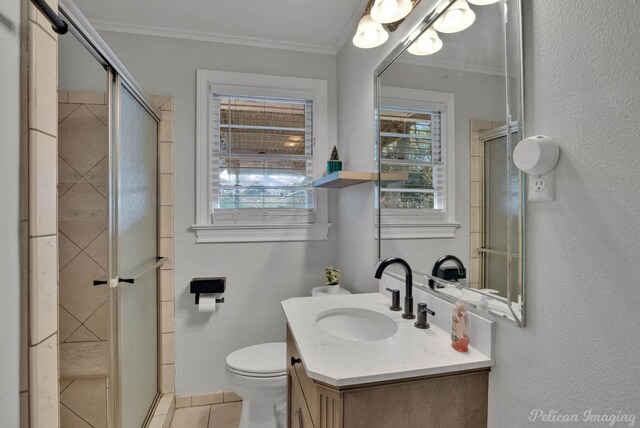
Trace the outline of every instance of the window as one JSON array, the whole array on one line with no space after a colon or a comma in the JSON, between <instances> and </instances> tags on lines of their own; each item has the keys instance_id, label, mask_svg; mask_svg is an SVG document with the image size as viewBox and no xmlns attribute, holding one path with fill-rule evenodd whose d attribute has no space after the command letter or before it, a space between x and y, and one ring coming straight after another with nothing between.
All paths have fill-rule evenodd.
<instances>
[{"instance_id":1,"label":"window","mask_svg":"<svg viewBox=\"0 0 640 428\"><path fill-rule=\"evenodd\" d=\"M434 92L382 86L379 111L379 141L380 170L383 179L380 190L379 206L381 210L382 238L397 239L412 237L422 238L435 237L455 237L455 228L459 226L455 221L454 176L453 172L454 158L453 95ZM384 173L402 173L406 178L402 181L384 181Z\"/></svg>"},{"instance_id":2,"label":"window","mask_svg":"<svg viewBox=\"0 0 640 428\"><path fill-rule=\"evenodd\" d=\"M441 148L441 111L429 109L414 109L382 105L380 115L380 138L381 156L380 169L382 173L400 172L407 175L407 181L384 183L381 190L381 206L384 211L393 209L429 211L443 213L444 193L443 166Z\"/></svg>"},{"instance_id":3,"label":"window","mask_svg":"<svg viewBox=\"0 0 640 428\"><path fill-rule=\"evenodd\" d=\"M327 219L326 194L312 187L313 180L321 176L320 170L327 156L327 98L326 81L239 73L219 72L198 70L198 175L196 232L197 242L237 242L310 240L327 239L328 224Z\"/></svg>"}]
</instances>

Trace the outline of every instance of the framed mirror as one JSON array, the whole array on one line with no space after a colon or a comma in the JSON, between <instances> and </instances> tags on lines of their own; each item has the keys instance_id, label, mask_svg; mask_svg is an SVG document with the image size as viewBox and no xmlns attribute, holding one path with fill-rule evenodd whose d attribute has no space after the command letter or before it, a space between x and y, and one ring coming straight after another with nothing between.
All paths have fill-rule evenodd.
<instances>
[{"instance_id":1,"label":"framed mirror","mask_svg":"<svg viewBox=\"0 0 640 428\"><path fill-rule=\"evenodd\" d=\"M513 148L523 137L523 95L520 0L442 0L424 20L383 62L376 71L375 86L376 162L379 174L376 209L376 236L379 260L394 256L404 258L416 273L417 285L452 300L461 293L466 302L480 310L514 321L520 326L525 325L524 240L524 177L512 162ZM446 261L438 260L447 255L455 256Z\"/></svg>"}]
</instances>

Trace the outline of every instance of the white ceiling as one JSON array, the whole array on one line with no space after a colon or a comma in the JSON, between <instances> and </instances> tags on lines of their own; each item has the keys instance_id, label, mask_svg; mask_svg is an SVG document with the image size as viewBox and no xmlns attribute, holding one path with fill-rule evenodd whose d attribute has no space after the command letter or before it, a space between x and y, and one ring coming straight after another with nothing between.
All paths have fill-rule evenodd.
<instances>
[{"instance_id":1,"label":"white ceiling","mask_svg":"<svg viewBox=\"0 0 640 428\"><path fill-rule=\"evenodd\" d=\"M355 25L366 5L367 0L137 0L75 0L76 4L98 30L114 31L212 41L324 53L336 53L345 41L351 39Z\"/></svg>"}]
</instances>

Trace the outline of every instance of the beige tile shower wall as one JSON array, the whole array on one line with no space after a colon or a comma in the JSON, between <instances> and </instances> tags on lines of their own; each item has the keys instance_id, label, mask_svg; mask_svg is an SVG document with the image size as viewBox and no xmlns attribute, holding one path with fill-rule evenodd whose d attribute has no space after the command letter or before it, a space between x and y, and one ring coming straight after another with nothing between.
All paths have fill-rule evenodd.
<instances>
[{"instance_id":1,"label":"beige tile shower wall","mask_svg":"<svg viewBox=\"0 0 640 428\"><path fill-rule=\"evenodd\" d=\"M91 287L93 280L106 278L107 270L108 236L107 232L108 128L107 106L104 93L62 92L58 93L58 112L59 148L57 157L58 173L58 223L59 265L59 339L61 343L108 341L109 331L108 289L104 287Z\"/></svg>"},{"instance_id":2,"label":"beige tile shower wall","mask_svg":"<svg viewBox=\"0 0 640 428\"><path fill-rule=\"evenodd\" d=\"M21 159L22 165L21 188L23 192L22 225L22 252L23 256L22 293L23 297L22 316L21 427L59 427L58 381L58 327L57 319L58 297L58 270L57 201L55 188L57 181L57 162L56 158L58 138L57 113L57 37L41 14L33 5L24 0L23 7L26 15L23 36L23 112L26 119L22 124L23 134ZM50 6L57 10L57 0L48 0Z\"/></svg>"},{"instance_id":3,"label":"beige tile shower wall","mask_svg":"<svg viewBox=\"0 0 640 428\"><path fill-rule=\"evenodd\" d=\"M61 427L107 428L107 360L89 356L107 355L110 323L107 287L92 287L92 280L107 278L108 267L108 126L108 113L105 93L58 91L58 151L57 155L58 177L57 195L58 201L59 295L59 330L61 379L60 392Z\"/></svg>"},{"instance_id":4,"label":"beige tile shower wall","mask_svg":"<svg viewBox=\"0 0 640 428\"><path fill-rule=\"evenodd\" d=\"M151 99L161 111L162 118L159 131L159 220L160 256L170 258L162 267L160 273L160 360L161 364L160 373L160 386L163 396L156 407L149 428L169 428L176 408L175 395L175 343L174 266L173 262L174 250L174 223L173 188L174 166L173 158L174 150L173 124L174 106L173 97L163 96L156 96Z\"/></svg>"},{"instance_id":5,"label":"beige tile shower wall","mask_svg":"<svg viewBox=\"0 0 640 428\"><path fill-rule=\"evenodd\" d=\"M173 202L173 152L174 148L173 131L173 98L166 96L157 96L152 98L156 105L161 111L162 118L159 131L159 166L160 176L159 181L160 205L159 210L160 256L168 258L167 262L162 266L160 274L160 291L161 367L161 393L166 394L175 394L175 331L174 292L174 266L173 261L174 253Z\"/></svg>"}]
</instances>

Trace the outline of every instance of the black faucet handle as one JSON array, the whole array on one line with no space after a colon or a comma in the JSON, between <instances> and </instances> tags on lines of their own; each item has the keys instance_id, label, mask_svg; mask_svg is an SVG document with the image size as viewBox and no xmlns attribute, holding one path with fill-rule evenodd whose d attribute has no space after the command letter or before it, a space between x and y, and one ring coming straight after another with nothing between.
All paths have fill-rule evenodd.
<instances>
[{"instance_id":1,"label":"black faucet handle","mask_svg":"<svg viewBox=\"0 0 640 428\"><path fill-rule=\"evenodd\" d=\"M428 308L427 304L425 303L419 303L417 306L418 309L418 313L425 312L426 312L432 315L436 315L435 312Z\"/></svg>"},{"instance_id":2,"label":"black faucet handle","mask_svg":"<svg viewBox=\"0 0 640 428\"><path fill-rule=\"evenodd\" d=\"M387 291L391 292L392 296L392 303L389 309L393 311L400 311L403 309L400 305L400 290L396 289L386 288Z\"/></svg>"},{"instance_id":3,"label":"black faucet handle","mask_svg":"<svg viewBox=\"0 0 640 428\"><path fill-rule=\"evenodd\" d=\"M417 322L414 323L414 327L422 329L427 329L431 326L427 321L427 314L435 315L435 312L428 308L426 303L420 303L417 305L418 311L418 315Z\"/></svg>"}]
</instances>

